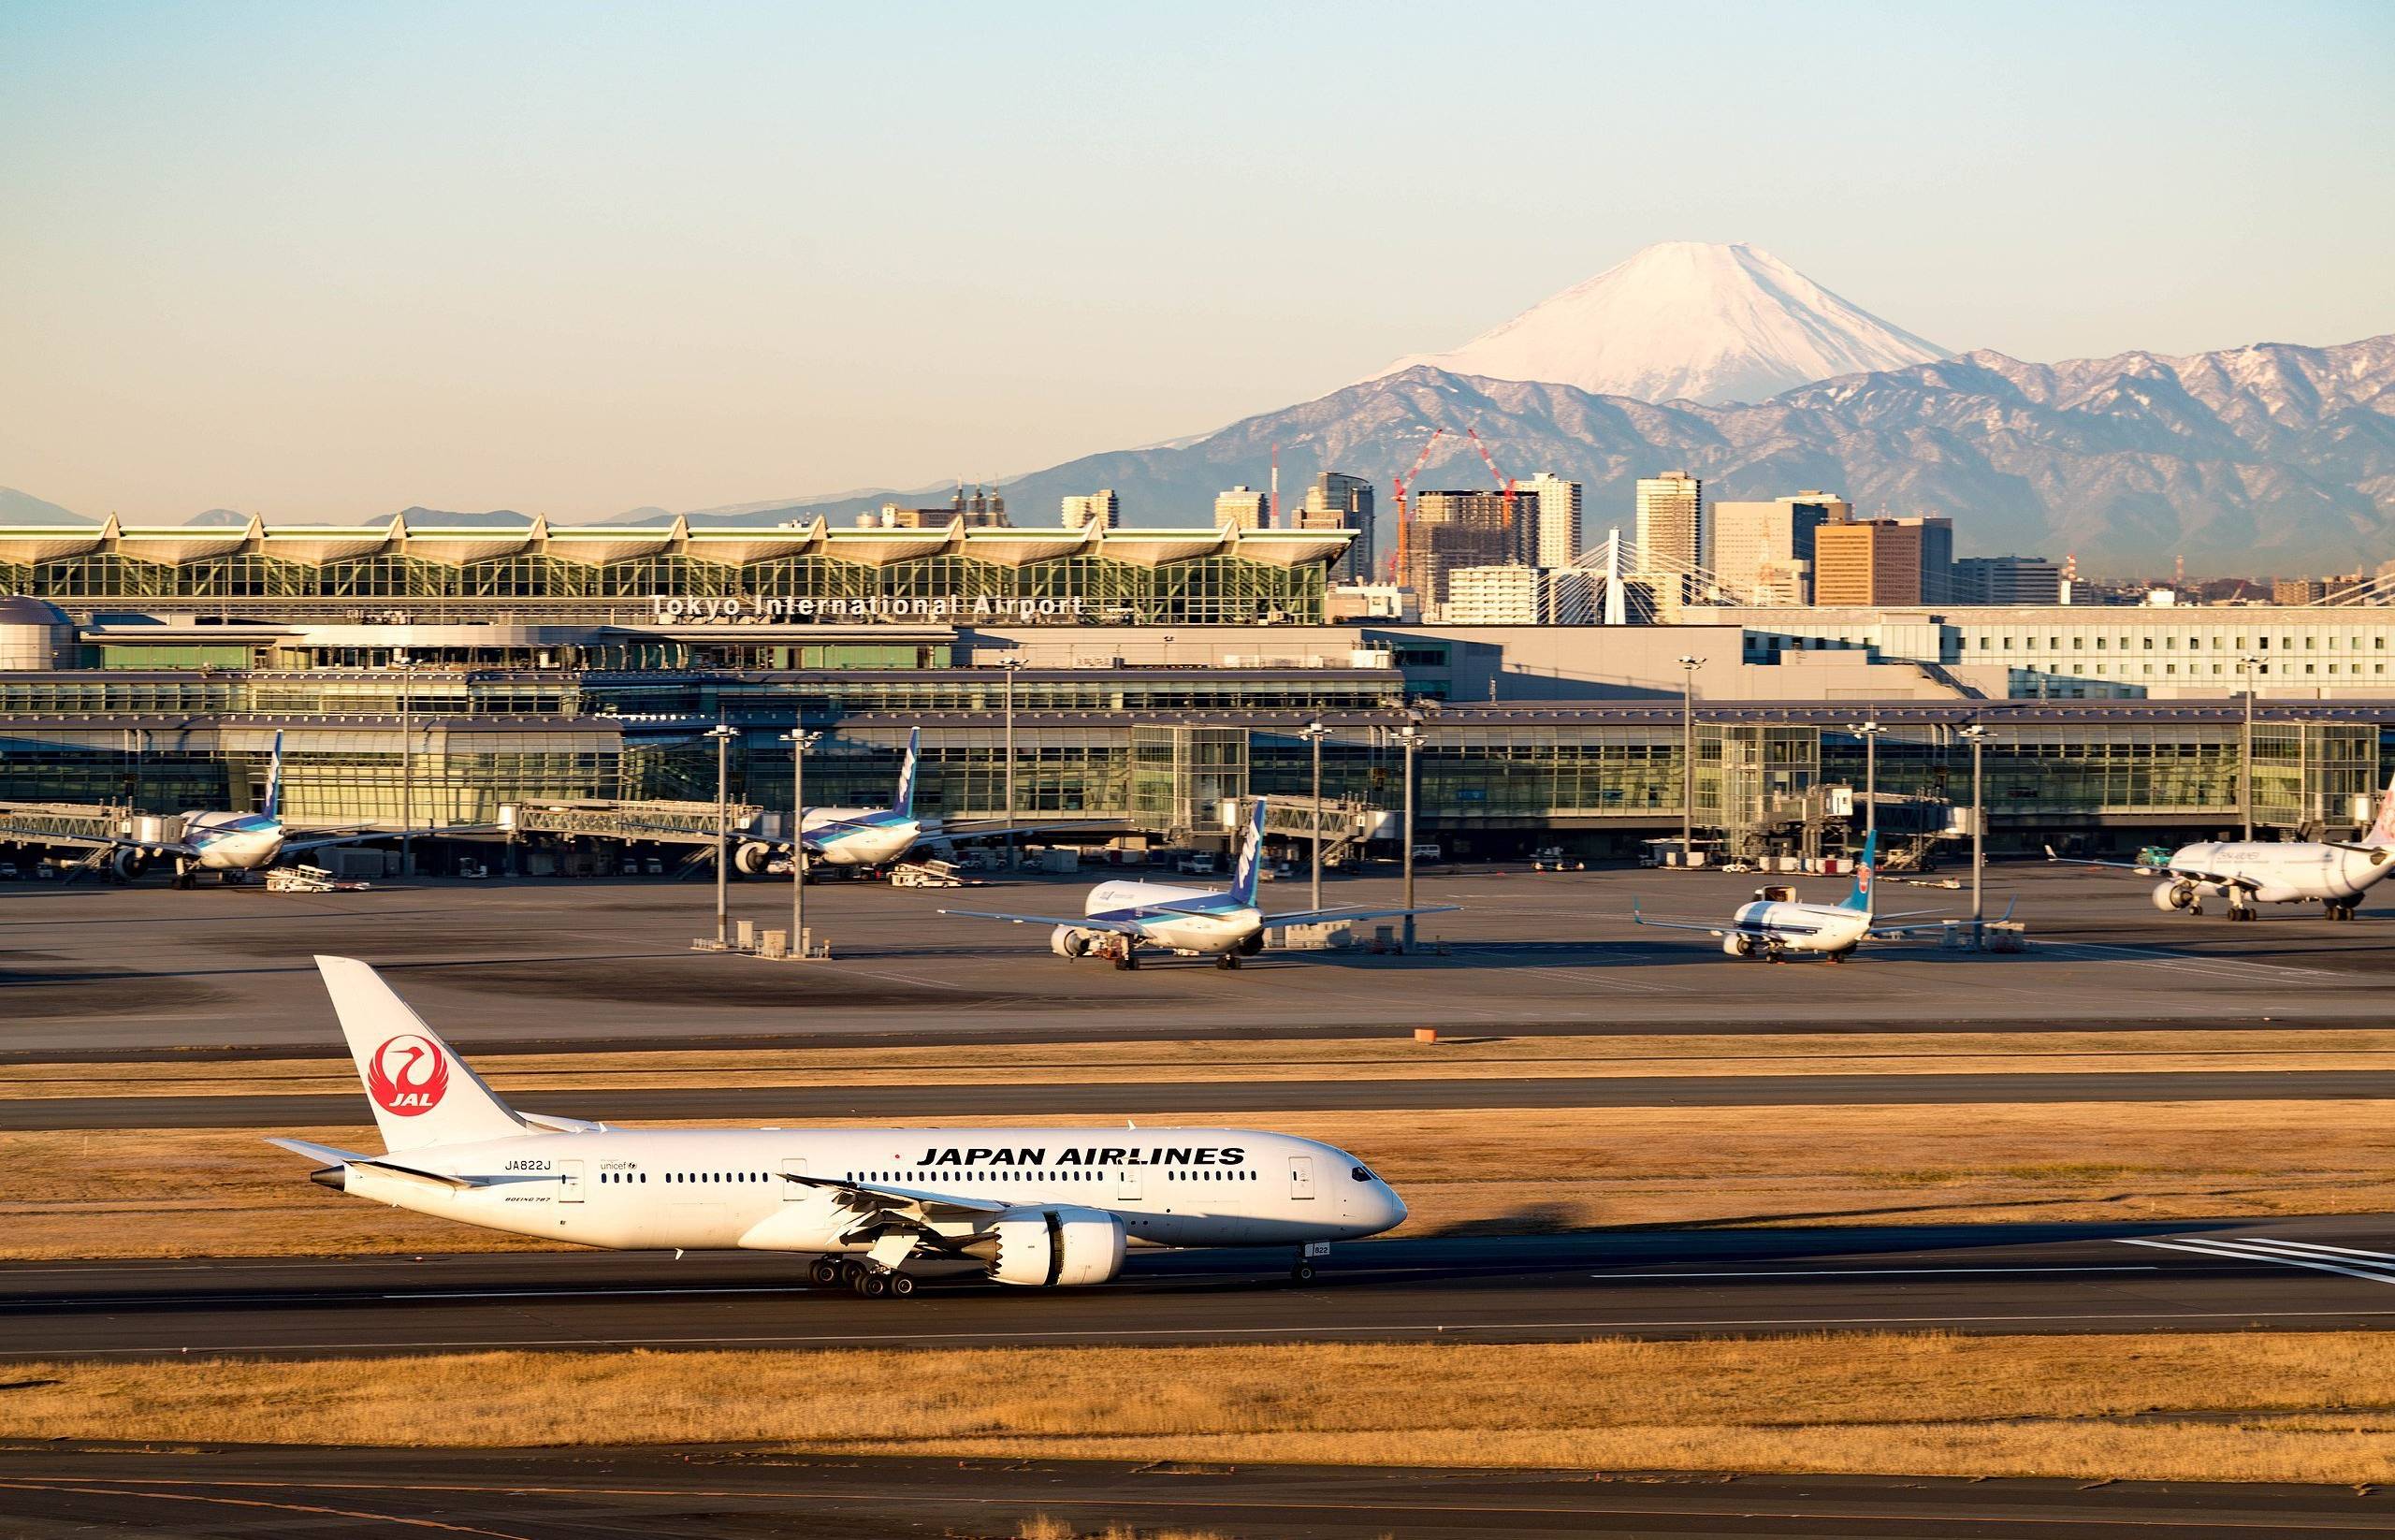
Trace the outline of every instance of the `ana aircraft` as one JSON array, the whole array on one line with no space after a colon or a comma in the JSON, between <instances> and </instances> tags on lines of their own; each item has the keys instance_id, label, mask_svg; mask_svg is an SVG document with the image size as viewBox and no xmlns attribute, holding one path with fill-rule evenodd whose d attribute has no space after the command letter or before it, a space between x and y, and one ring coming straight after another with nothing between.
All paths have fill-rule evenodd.
<instances>
[{"instance_id":1,"label":"ana aircraft","mask_svg":"<svg viewBox=\"0 0 2395 1540\"><path fill-rule=\"evenodd\" d=\"M263 810L254 813L210 810L188 811L167 822L178 829L174 837L144 837L138 834L96 836L13 828L0 819L0 831L40 843L87 850L86 867L106 861L120 881L136 879L154 860L170 859L174 864L174 886L191 888L199 871L216 872L227 882L239 882L249 873L265 869L283 856L385 836L373 831L320 832L295 838L280 816L279 806L283 763L283 734L277 732Z\"/></svg>"},{"instance_id":2,"label":"ana aircraft","mask_svg":"<svg viewBox=\"0 0 2395 1540\"><path fill-rule=\"evenodd\" d=\"M1228 1128L631 1129L512 1110L366 964L350 958L316 957L386 1150L359 1154L292 1138L268 1141L319 1163L312 1180L338 1191L483 1228L617 1250L744 1249L811 1255L814 1283L847 1283L865 1296L913 1294L908 1264L965 1260L999 1284L1047 1287L1103 1284L1122 1271L1127 1245L1280 1247L1294 1251L1293 1277L1308 1280L1329 1242L1382 1233L1406 1217L1399 1196L1352 1155L1312 1140Z\"/></svg>"},{"instance_id":3,"label":"ana aircraft","mask_svg":"<svg viewBox=\"0 0 2395 1540\"><path fill-rule=\"evenodd\" d=\"M2390 783L2381 801L2376 820L2359 841L2214 841L2184 845L2160 865L2065 859L2047 847L2049 861L2161 879L2151 894L2157 909L2200 914L2205 895L2225 897L2230 921L2254 921L2258 904L2319 903L2330 921L2352 921L2364 895L2395 870L2395 783Z\"/></svg>"},{"instance_id":4,"label":"ana aircraft","mask_svg":"<svg viewBox=\"0 0 2395 1540\"><path fill-rule=\"evenodd\" d=\"M920 752L920 728L911 730L892 806L881 808L808 807L801 815L801 833L808 863L832 867L873 867L899 861L919 845L938 845L1034 833L1058 825L952 825L941 819L917 816L914 804ZM741 846L734 862L747 876L761 875L788 845L753 840Z\"/></svg>"},{"instance_id":5,"label":"ana aircraft","mask_svg":"<svg viewBox=\"0 0 2395 1540\"><path fill-rule=\"evenodd\" d=\"M1922 924L1894 924L1886 921L1910 919L1906 913L1880 919L1873 911L1878 834L1870 832L1855 866L1852 892L1836 905L1797 901L1791 887L1776 886L1757 890L1755 900L1740 907L1727 925L1646 918L1633 902L1633 923L1662 928L1702 931L1722 939L1725 953L1779 963L1790 953L1822 954L1831 963L1843 963L1863 942L1900 938L1911 933L1945 929L1946 921Z\"/></svg>"},{"instance_id":6,"label":"ana aircraft","mask_svg":"<svg viewBox=\"0 0 2395 1540\"><path fill-rule=\"evenodd\" d=\"M1299 924L1347 922L1454 910L1454 905L1392 908L1339 908L1277 914L1263 913L1256 901L1267 805L1258 798L1245 833L1231 887L1227 890L1180 886L1128 879L1105 882L1089 891L1081 918L998 912L942 909L941 914L1052 926L1051 950L1067 958L1105 956L1120 970L1139 967L1139 949L1145 945L1189 956L1215 956L1219 967L1233 969L1262 951L1265 931Z\"/></svg>"}]
</instances>

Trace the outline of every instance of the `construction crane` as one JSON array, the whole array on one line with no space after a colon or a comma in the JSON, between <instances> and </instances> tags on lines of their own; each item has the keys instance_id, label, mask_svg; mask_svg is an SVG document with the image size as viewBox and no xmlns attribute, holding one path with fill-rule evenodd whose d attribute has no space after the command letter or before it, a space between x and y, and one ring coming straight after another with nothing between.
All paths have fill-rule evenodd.
<instances>
[{"instance_id":1,"label":"construction crane","mask_svg":"<svg viewBox=\"0 0 2395 1540\"><path fill-rule=\"evenodd\" d=\"M1515 522L1514 512L1517 485L1514 479L1503 474L1499 471L1488 447L1477 433L1476 427L1469 427L1466 433L1482 458L1502 493L1503 530L1509 547L1513 542Z\"/></svg>"},{"instance_id":2,"label":"construction crane","mask_svg":"<svg viewBox=\"0 0 2395 1540\"><path fill-rule=\"evenodd\" d=\"M1436 443L1446 432L1443 426L1433 429L1412 466L1403 475L1393 478L1398 524L1398 537L1395 550L1390 559L1389 573L1392 582L1401 582L1408 552L1411 514L1407 500L1409 492L1426 464Z\"/></svg>"}]
</instances>

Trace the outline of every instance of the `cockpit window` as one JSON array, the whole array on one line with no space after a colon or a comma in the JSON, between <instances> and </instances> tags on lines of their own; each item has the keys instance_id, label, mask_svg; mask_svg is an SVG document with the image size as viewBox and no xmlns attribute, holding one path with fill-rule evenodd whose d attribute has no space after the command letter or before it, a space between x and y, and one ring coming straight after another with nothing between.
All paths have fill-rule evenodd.
<instances>
[{"instance_id":1,"label":"cockpit window","mask_svg":"<svg viewBox=\"0 0 2395 1540\"><path fill-rule=\"evenodd\" d=\"M1367 1183L1375 1180L1372 1174L1368 1169L1361 1165L1357 1165L1352 1168L1351 1172L1352 1179L1359 1183Z\"/></svg>"}]
</instances>

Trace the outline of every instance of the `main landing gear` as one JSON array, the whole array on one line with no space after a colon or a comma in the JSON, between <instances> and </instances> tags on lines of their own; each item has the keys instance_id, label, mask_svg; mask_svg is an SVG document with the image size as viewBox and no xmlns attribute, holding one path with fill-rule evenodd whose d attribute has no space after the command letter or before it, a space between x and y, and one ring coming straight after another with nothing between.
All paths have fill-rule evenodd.
<instances>
[{"instance_id":1,"label":"main landing gear","mask_svg":"<svg viewBox=\"0 0 2395 1540\"><path fill-rule=\"evenodd\" d=\"M1107 956L1118 971L1137 970L1139 965L1136 944L1129 936L1118 934L1104 945L1101 954Z\"/></svg>"},{"instance_id":2,"label":"main landing gear","mask_svg":"<svg viewBox=\"0 0 2395 1540\"><path fill-rule=\"evenodd\" d=\"M2228 917L2232 922L2251 923L2258 920L2258 911L2252 904L2239 903L2232 899Z\"/></svg>"},{"instance_id":3,"label":"main landing gear","mask_svg":"<svg viewBox=\"0 0 2395 1540\"><path fill-rule=\"evenodd\" d=\"M1227 952L1218 957L1215 965L1219 969L1236 970L1242 966L1241 957L1235 952Z\"/></svg>"},{"instance_id":4,"label":"main landing gear","mask_svg":"<svg viewBox=\"0 0 2395 1540\"><path fill-rule=\"evenodd\" d=\"M2358 903L2353 901L2330 901L2324 904L2325 918L2332 922L2351 922L2357 918Z\"/></svg>"},{"instance_id":5,"label":"main landing gear","mask_svg":"<svg viewBox=\"0 0 2395 1540\"><path fill-rule=\"evenodd\" d=\"M917 1281L903 1272L882 1269L871 1263L852 1257L819 1257L807 1270L810 1281L820 1286L845 1286L863 1298L909 1298L917 1291Z\"/></svg>"}]
</instances>

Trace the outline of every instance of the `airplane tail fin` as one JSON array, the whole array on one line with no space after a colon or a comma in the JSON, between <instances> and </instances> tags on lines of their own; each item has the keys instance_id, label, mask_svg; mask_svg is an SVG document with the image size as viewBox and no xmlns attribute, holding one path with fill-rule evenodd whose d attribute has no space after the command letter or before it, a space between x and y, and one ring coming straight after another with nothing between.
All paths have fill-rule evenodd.
<instances>
[{"instance_id":1,"label":"airplane tail fin","mask_svg":"<svg viewBox=\"0 0 2395 1540\"><path fill-rule=\"evenodd\" d=\"M1839 908L1869 914L1872 910L1878 836L1878 831L1874 828L1866 837L1855 866L1853 891L1840 904Z\"/></svg>"},{"instance_id":2,"label":"airplane tail fin","mask_svg":"<svg viewBox=\"0 0 2395 1540\"><path fill-rule=\"evenodd\" d=\"M1263 844L1267 802L1259 797L1255 805L1239 854L1230 895L1241 904L1252 905L1256 902Z\"/></svg>"},{"instance_id":3,"label":"airplane tail fin","mask_svg":"<svg viewBox=\"0 0 2395 1540\"><path fill-rule=\"evenodd\" d=\"M910 730L893 809L903 817L911 817L913 813L920 751L920 727Z\"/></svg>"},{"instance_id":4,"label":"airplane tail fin","mask_svg":"<svg viewBox=\"0 0 2395 1540\"><path fill-rule=\"evenodd\" d=\"M278 730L274 738L269 780L263 811L268 819L279 819L280 793L283 776L283 732Z\"/></svg>"},{"instance_id":5,"label":"airplane tail fin","mask_svg":"<svg viewBox=\"0 0 2395 1540\"><path fill-rule=\"evenodd\" d=\"M315 958L388 1152L509 1137L532 1131L368 965L356 959L321 955Z\"/></svg>"},{"instance_id":6,"label":"airplane tail fin","mask_svg":"<svg viewBox=\"0 0 2395 1540\"><path fill-rule=\"evenodd\" d=\"M2382 796L2376 820L2359 843L2373 848L2395 846L2395 780L2391 780L2389 785Z\"/></svg>"}]
</instances>

